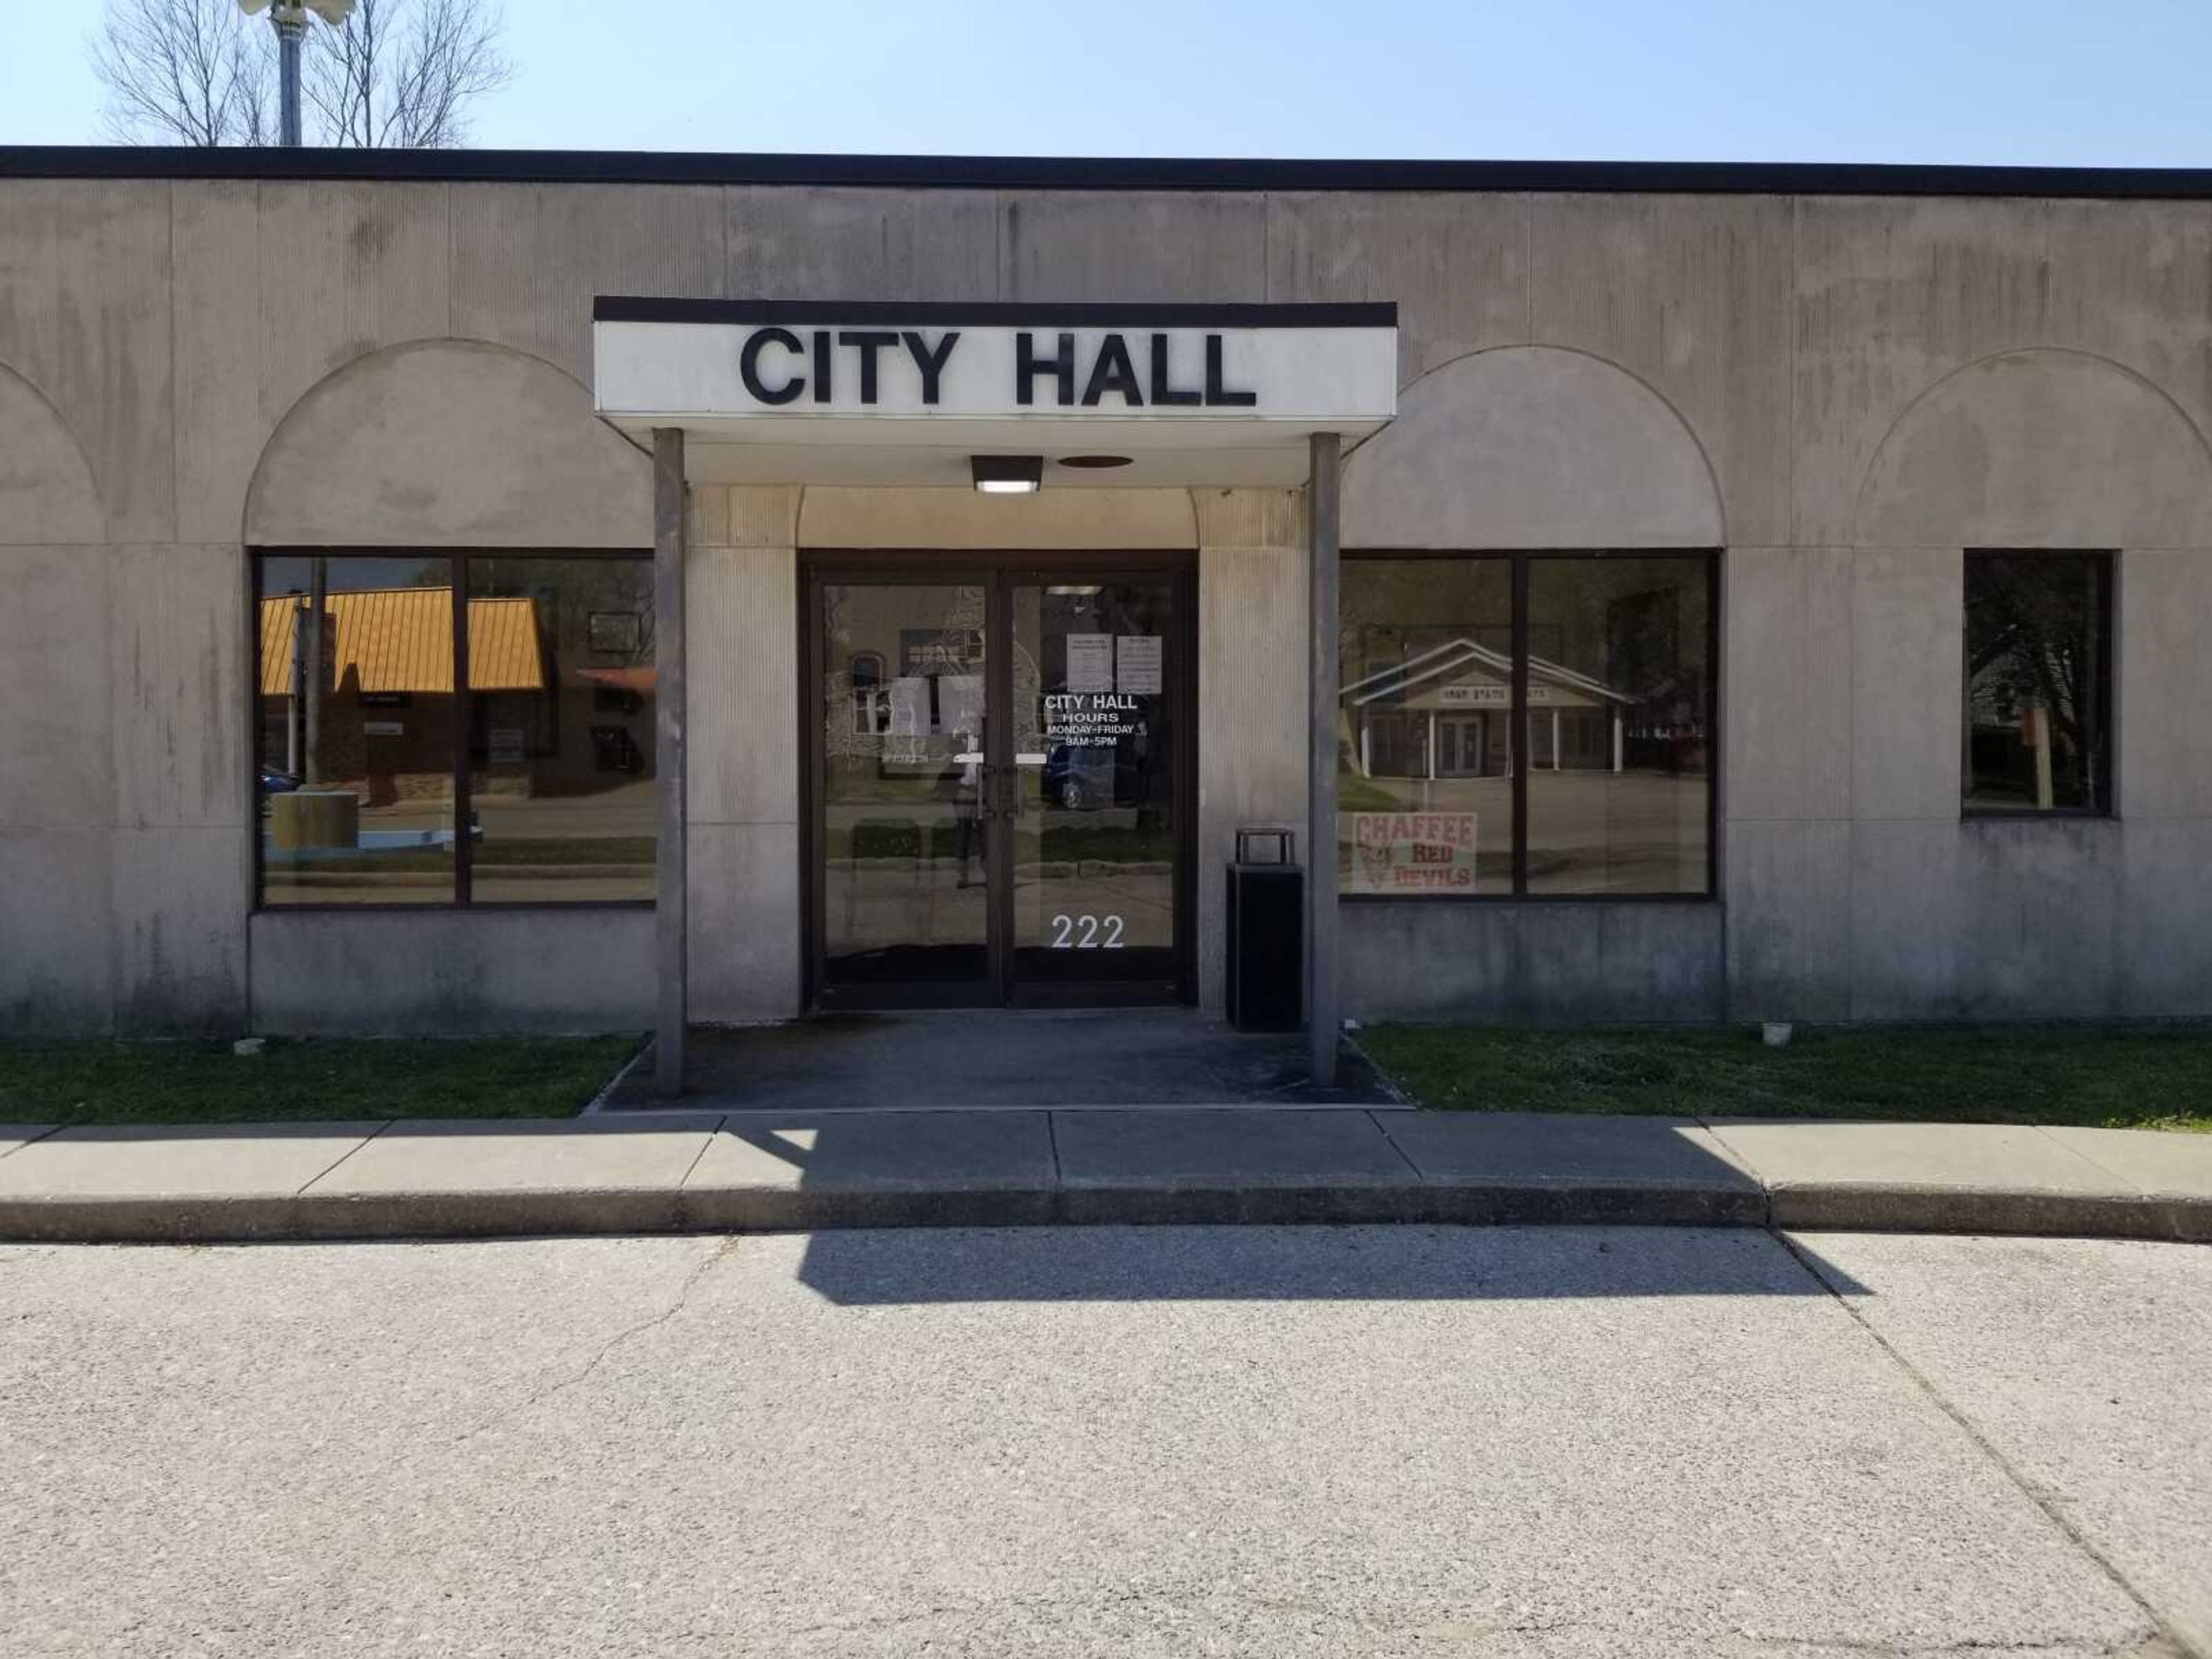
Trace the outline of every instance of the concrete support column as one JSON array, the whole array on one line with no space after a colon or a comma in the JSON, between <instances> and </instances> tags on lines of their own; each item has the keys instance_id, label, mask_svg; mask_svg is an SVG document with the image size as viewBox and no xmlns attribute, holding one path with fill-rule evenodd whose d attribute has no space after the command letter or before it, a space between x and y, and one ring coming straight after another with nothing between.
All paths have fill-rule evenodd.
<instances>
[{"instance_id":1,"label":"concrete support column","mask_svg":"<svg viewBox=\"0 0 2212 1659\"><path fill-rule=\"evenodd\" d=\"M1307 836L1307 1000L1311 1079L1316 1087L1332 1086L1335 1079L1339 1029L1337 852L1337 738L1341 439L1336 433L1316 433L1310 438L1308 495L1310 679Z\"/></svg>"},{"instance_id":2,"label":"concrete support column","mask_svg":"<svg viewBox=\"0 0 2212 1659\"><path fill-rule=\"evenodd\" d=\"M682 428L657 428L653 431L656 734L655 767L659 783L656 859L656 1089L665 1097L679 1097L684 1085L687 1016L687 842L684 650L687 526L684 437Z\"/></svg>"}]
</instances>

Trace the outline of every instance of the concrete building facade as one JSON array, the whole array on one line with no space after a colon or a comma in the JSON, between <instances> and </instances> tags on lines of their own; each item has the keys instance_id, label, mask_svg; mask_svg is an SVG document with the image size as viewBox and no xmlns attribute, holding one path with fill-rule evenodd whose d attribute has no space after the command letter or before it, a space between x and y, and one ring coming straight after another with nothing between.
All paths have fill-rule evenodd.
<instances>
[{"instance_id":1,"label":"concrete building facade","mask_svg":"<svg viewBox=\"0 0 2212 1659\"><path fill-rule=\"evenodd\" d=\"M265 778L286 716L264 638L276 559L356 560L392 588L446 589L404 608L449 621L550 586L529 561L654 548L654 458L594 412L593 309L599 297L1012 307L1396 306L1396 414L1342 460L1344 617L1373 599L1342 683L1453 670L1342 724L1341 793L1378 840L1370 882L1347 827L1335 981L1348 1015L1549 1022L2200 1018L2212 1012L2212 181L2194 174L521 155L350 156L0 150L0 1032L149 1034L624 1030L653 1024L659 933L652 899L267 903ZM1173 863L1182 996L1221 1005L1224 867L1239 828L1307 826L1310 574L1304 492L1276 483L1127 487L1053 465L1037 493L1004 500L943 484L690 480L683 556L681 780L640 770L636 607L585 599L508 695L562 676L562 743L610 772L603 839L643 846L653 803L681 781L688 1017L697 1023L792 1018L823 1002L822 867L873 857L822 814L822 675L896 798L897 680L951 695L893 627L825 667L820 595L877 564L982 592L973 570L1058 566L1045 556L1119 554L1188 611L1174 856L1139 847L1148 785L1103 783L1109 815L1023 864L1123 890ZM1972 702L1973 558L2093 556L2098 785L2067 806L2050 773L2081 759L2077 693ZM360 731L449 720L489 874L503 841L499 778L537 753L524 716L426 711L454 690L447 656L352 683ZM1546 825L1578 789L1617 873L1584 883ZM1976 810L1981 740L2028 779L2023 811ZM1679 855L1654 887L1634 875L1641 813ZM1471 891L1388 891L1389 872L1431 859ZM1540 562L1565 554L1640 574L1577 586ZM1030 769L1068 811L1073 770L1042 750ZM904 872L958 852L881 834ZM1458 559L1461 600L1428 601L1425 573ZM939 756L954 827L965 745Z\"/></svg>"}]
</instances>

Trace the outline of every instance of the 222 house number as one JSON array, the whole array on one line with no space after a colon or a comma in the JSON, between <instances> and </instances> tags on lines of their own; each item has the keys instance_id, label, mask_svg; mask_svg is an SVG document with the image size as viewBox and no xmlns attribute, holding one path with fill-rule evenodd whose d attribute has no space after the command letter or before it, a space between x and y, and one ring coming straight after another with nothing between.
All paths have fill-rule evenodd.
<instances>
[{"instance_id":1,"label":"222 house number","mask_svg":"<svg viewBox=\"0 0 2212 1659\"><path fill-rule=\"evenodd\" d=\"M1050 918L1054 932L1049 949L1121 949L1124 921L1118 914L1100 917L1089 915L1073 916L1061 913Z\"/></svg>"}]
</instances>

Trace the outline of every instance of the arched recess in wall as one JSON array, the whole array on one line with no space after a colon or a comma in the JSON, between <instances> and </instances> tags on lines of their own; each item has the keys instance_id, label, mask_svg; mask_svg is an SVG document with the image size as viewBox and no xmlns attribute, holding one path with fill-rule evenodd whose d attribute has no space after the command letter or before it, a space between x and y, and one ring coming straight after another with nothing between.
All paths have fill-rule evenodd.
<instances>
[{"instance_id":1,"label":"arched recess in wall","mask_svg":"<svg viewBox=\"0 0 2212 1659\"><path fill-rule=\"evenodd\" d=\"M2212 459L2199 432L2168 396L2148 381L2106 359L2072 350L2034 348L1984 358L1957 370L1929 388L1896 420L1876 451L1856 503L1855 538L1861 545L1895 547L2171 547L2212 545Z\"/></svg>"},{"instance_id":2,"label":"arched recess in wall","mask_svg":"<svg viewBox=\"0 0 2212 1659\"><path fill-rule=\"evenodd\" d=\"M246 503L245 539L258 545L650 546L653 537L651 461L594 417L588 392L560 368L507 348L471 341L434 340L402 343L353 361L309 389L279 422L259 459Z\"/></svg>"},{"instance_id":3,"label":"arched recess in wall","mask_svg":"<svg viewBox=\"0 0 2212 1659\"><path fill-rule=\"evenodd\" d=\"M0 364L0 544L27 545L104 542L106 514L89 463L81 446L57 411L27 380Z\"/></svg>"},{"instance_id":4,"label":"arched recess in wall","mask_svg":"<svg viewBox=\"0 0 2212 1659\"><path fill-rule=\"evenodd\" d=\"M1396 421L1348 457L1344 480L1342 540L1346 547L1473 549L1705 547L1724 543L1724 518L1712 471L1693 434L1669 404L1642 380L1602 359L1558 347L1520 346L1481 351L1443 364L1404 389Z\"/></svg>"}]
</instances>

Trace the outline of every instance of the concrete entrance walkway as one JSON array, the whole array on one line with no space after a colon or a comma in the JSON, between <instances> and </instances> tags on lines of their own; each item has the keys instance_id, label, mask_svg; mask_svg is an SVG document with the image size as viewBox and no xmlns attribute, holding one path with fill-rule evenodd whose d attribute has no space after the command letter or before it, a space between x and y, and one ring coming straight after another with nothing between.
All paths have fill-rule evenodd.
<instances>
[{"instance_id":1,"label":"concrete entrance walkway","mask_svg":"<svg viewBox=\"0 0 2212 1659\"><path fill-rule=\"evenodd\" d=\"M1318 1092L1309 1085L1304 1034L1249 1034L1188 1008L973 1010L838 1014L769 1026L696 1030L689 1038L687 1109L794 1110L1285 1105L1390 1106L1396 1103L1364 1058L1346 1048L1334 1089ZM605 1105L613 1112L666 1106L654 1093L650 1060L633 1067Z\"/></svg>"}]
</instances>

